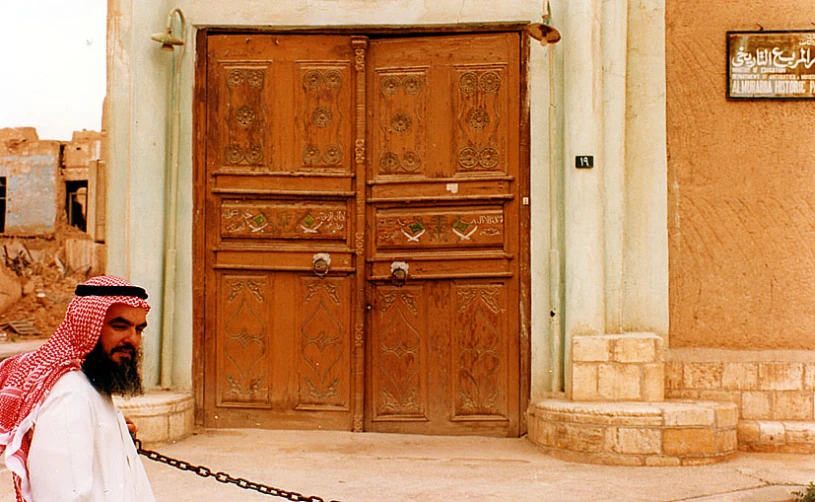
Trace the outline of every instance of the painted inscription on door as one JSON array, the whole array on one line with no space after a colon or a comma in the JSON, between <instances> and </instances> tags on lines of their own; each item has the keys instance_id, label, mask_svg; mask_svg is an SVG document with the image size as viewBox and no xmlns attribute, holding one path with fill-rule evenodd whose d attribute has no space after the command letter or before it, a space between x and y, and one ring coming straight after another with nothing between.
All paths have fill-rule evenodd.
<instances>
[{"instance_id":1,"label":"painted inscription on door","mask_svg":"<svg viewBox=\"0 0 815 502\"><path fill-rule=\"evenodd\" d=\"M395 210L383 209L376 213L376 246L381 249L411 247L432 248L457 247L502 247L504 243L504 216L502 207L486 208L469 208L462 209L451 208L442 210L437 209Z\"/></svg>"},{"instance_id":2,"label":"painted inscription on door","mask_svg":"<svg viewBox=\"0 0 815 502\"><path fill-rule=\"evenodd\" d=\"M220 214L222 235L226 238L242 237L292 239L322 239L347 240L347 211L345 203L290 203L236 202L234 203L224 203Z\"/></svg>"}]
</instances>

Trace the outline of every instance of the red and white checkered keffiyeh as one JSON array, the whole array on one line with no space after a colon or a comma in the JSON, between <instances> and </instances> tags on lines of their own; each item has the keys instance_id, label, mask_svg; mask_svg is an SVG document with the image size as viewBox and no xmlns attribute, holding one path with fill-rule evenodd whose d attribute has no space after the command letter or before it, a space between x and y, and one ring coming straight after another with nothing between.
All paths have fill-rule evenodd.
<instances>
[{"instance_id":1,"label":"red and white checkered keffiyeh","mask_svg":"<svg viewBox=\"0 0 815 502\"><path fill-rule=\"evenodd\" d=\"M65 318L47 342L37 350L9 358L0 363L0 454L4 455L7 468L13 472L15 488L18 502L33 500L28 478L27 461L32 429L41 403L60 377L71 371L79 370L86 356L94 347L98 341L107 311L112 304L124 304L149 311L149 305L145 300L132 296L77 296L69 303ZM115 276L98 276L90 279L83 284L97 286L133 286L128 282Z\"/></svg>"}]
</instances>

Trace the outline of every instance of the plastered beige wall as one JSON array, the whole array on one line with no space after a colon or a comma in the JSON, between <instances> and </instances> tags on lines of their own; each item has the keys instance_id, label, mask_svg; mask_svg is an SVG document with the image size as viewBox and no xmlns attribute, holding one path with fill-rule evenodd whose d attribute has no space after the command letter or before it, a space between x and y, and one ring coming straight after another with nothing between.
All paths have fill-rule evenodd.
<instances>
[{"instance_id":1,"label":"plastered beige wall","mask_svg":"<svg viewBox=\"0 0 815 502\"><path fill-rule=\"evenodd\" d=\"M776 0L772 2L711 2L707 0L666 0L666 46L670 332L670 347L712 347L754 350L771 349L814 349L815 341L815 101L728 101L726 97L726 30L768 30L815 29L815 3L810 0Z\"/></svg>"}]
</instances>

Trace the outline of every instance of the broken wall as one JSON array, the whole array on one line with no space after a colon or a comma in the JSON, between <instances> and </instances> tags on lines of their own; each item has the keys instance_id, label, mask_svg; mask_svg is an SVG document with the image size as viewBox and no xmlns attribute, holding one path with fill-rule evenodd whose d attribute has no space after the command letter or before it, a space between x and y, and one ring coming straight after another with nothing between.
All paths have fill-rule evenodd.
<instances>
[{"instance_id":1,"label":"broken wall","mask_svg":"<svg viewBox=\"0 0 815 502\"><path fill-rule=\"evenodd\" d=\"M39 140L34 128L16 128L14 129L0 129L0 177L6 177L6 189L5 214L0 216L4 218L4 235L13 236L45 236L54 234L58 212L58 206L60 185L57 181L61 155L60 141Z\"/></svg>"},{"instance_id":2,"label":"broken wall","mask_svg":"<svg viewBox=\"0 0 815 502\"><path fill-rule=\"evenodd\" d=\"M85 231L92 240L98 243L103 243L105 239L106 163L103 158L104 136L101 132L83 130L74 132L71 141L65 145L62 162L64 167L62 177L65 182L78 181L87 181L87 199L84 204L83 213L85 220Z\"/></svg>"}]
</instances>

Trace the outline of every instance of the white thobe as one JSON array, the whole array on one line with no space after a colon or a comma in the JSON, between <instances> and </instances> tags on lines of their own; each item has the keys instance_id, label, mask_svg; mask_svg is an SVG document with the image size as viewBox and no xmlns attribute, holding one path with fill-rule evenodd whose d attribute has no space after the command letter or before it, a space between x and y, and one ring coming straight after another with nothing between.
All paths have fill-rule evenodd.
<instances>
[{"instance_id":1,"label":"white thobe","mask_svg":"<svg viewBox=\"0 0 815 502\"><path fill-rule=\"evenodd\" d=\"M109 396L97 391L82 371L72 371L61 377L45 399L36 418L28 461L28 468L34 502L149 502L155 500L145 471L128 431L124 417Z\"/></svg>"}]
</instances>

